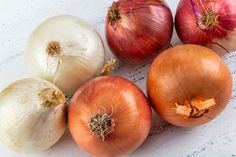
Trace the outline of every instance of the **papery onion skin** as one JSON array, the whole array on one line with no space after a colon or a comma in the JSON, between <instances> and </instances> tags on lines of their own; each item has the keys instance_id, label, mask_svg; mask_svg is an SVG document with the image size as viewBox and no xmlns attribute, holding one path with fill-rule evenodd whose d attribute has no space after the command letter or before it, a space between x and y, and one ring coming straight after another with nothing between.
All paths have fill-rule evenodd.
<instances>
[{"instance_id":1,"label":"papery onion skin","mask_svg":"<svg viewBox=\"0 0 236 157\"><path fill-rule=\"evenodd\" d=\"M85 22L79 18L74 16L64 15L53 17L45 21L37 27L31 35L28 41L26 49L26 60L27 66L31 73L35 76L52 82L58 86L65 94L72 94L84 83L88 80L100 74L104 63L104 49L103 44L98 34L95 29L90 26ZM48 54L48 47L50 44L53 48L59 52L56 53L53 51Z\"/></svg>"},{"instance_id":2,"label":"papery onion skin","mask_svg":"<svg viewBox=\"0 0 236 157\"><path fill-rule=\"evenodd\" d=\"M113 3L109 10L107 14L106 21L106 27L105 29L107 42L112 52L122 61L129 64L138 64L146 62L154 56L158 54L158 50L169 44L172 36L173 28L173 20L171 12L169 8L165 2L161 0L120 0ZM115 20L111 20L111 11L118 8L120 17Z\"/></svg>"},{"instance_id":3,"label":"papery onion skin","mask_svg":"<svg viewBox=\"0 0 236 157\"><path fill-rule=\"evenodd\" d=\"M196 44L206 46L214 50L221 55L228 53L236 49L236 4L235 0L180 0L177 10L175 20L175 26L179 37L183 43L190 44ZM199 24L201 17L206 11L214 13L216 16L216 24L213 19L212 23L216 25L210 28L205 28L200 25Z\"/></svg>"},{"instance_id":4,"label":"papery onion skin","mask_svg":"<svg viewBox=\"0 0 236 157\"><path fill-rule=\"evenodd\" d=\"M56 86L49 82L39 79L32 78L28 78L14 82L4 89L0 94L0 135L1 133L0 140L2 143L19 152L29 153L33 153L46 150L52 146L61 138L65 131L66 127L66 113L67 109L66 104L62 103L51 106L48 104L44 105L44 99L41 99L39 96L40 91L46 89L51 89L58 94L62 96L60 101L64 101L65 98L60 90Z\"/></svg>"},{"instance_id":5,"label":"papery onion skin","mask_svg":"<svg viewBox=\"0 0 236 157\"><path fill-rule=\"evenodd\" d=\"M228 103L230 99L232 91L232 78L229 70L223 60L213 51L205 47L194 45L182 45L167 50L157 57L152 64L149 73L147 82L148 94L154 109L160 116L170 123L182 127L191 127L203 124L210 121L222 112ZM198 118L184 117L181 115L175 113L175 102L180 103L194 98L200 96L209 99L213 98L217 104L209 109L208 113Z\"/></svg>"},{"instance_id":6,"label":"papery onion skin","mask_svg":"<svg viewBox=\"0 0 236 157\"><path fill-rule=\"evenodd\" d=\"M135 85L129 81L120 77L114 76L105 76L103 77L99 77L92 80L87 83L78 90L73 97L69 109L69 129L75 141L79 146L95 156L103 157L120 156L130 153L139 147L145 140L149 132L151 125L151 109L145 96L141 90ZM89 119L99 112L105 112L112 115L111 116L114 121L113 130L104 141L98 136L91 133L91 132L88 126Z\"/></svg>"}]
</instances>

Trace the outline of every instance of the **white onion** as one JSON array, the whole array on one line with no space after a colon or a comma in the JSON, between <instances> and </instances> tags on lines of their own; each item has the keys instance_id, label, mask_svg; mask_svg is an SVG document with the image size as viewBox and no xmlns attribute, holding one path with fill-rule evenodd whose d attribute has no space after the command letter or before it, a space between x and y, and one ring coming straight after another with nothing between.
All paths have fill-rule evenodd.
<instances>
[{"instance_id":1,"label":"white onion","mask_svg":"<svg viewBox=\"0 0 236 157\"><path fill-rule=\"evenodd\" d=\"M36 28L29 39L26 50L26 59L27 65L29 69L33 75L52 82L58 86L65 94L73 94L83 83L101 73L104 62L104 48L101 39L95 29L94 29L82 20L77 17L73 16L65 15L61 15L49 19L44 22Z\"/></svg>"},{"instance_id":2,"label":"white onion","mask_svg":"<svg viewBox=\"0 0 236 157\"><path fill-rule=\"evenodd\" d=\"M61 138L65 131L66 125L66 109L65 98L62 92L53 84L47 81L39 79L30 78L17 81L13 83L4 89L0 94L0 141L6 145L17 151L22 152L36 152L45 150L49 148L57 142Z\"/></svg>"}]
</instances>

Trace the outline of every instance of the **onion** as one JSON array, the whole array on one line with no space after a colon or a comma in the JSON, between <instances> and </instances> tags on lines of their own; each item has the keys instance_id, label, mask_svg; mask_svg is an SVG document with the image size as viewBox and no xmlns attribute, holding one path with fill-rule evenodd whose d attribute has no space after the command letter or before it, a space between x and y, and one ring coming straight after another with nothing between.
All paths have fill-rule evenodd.
<instances>
[{"instance_id":1,"label":"onion","mask_svg":"<svg viewBox=\"0 0 236 157\"><path fill-rule=\"evenodd\" d=\"M104 76L102 77L98 77L87 83L78 90L73 97L69 109L69 129L76 143L82 148L86 150L90 153L96 156L102 157L121 156L130 153L140 146L144 141L148 134L151 126L151 110L146 98L140 89L135 85L129 81L117 76Z\"/></svg>"},{"instance_id":2,"label":"onion","mask_svg":"<svg viewBox=\"0 0 236 157\"><path fill-rule=\"evenodd\" d=\"M193 44L203 45L213 49L220 55L233 51L236 47L236 5L235 0L181 0L178 7L175 20L177 33L180 38L184 43Z\"/></svg>"},{"instance_id":3,"label":"onion","mask_svg":"<svg viewBox=\"0 0 236 157\"><path fill-rule=\"evenodd\" d=\"M45 150L49 148L57 142L61 138L64 133L66 126L66 111L65 98L63 94L56 86L49 82L39 79L32 78L28 78L14 82L3 90L0 94L0 137L0 141L15 150L21 152L36 152Z\"/></svg>"},{"instance_id":4,"label":"onion","mask_svg":"<svg viewBox=\"0 0 236 157\"><path fill-rule=\"evenodd\" d=\"M173 20L171 12L169 8L165 2L161 0L120 0L113 3L109 10L107 14L106 23L106 38L109 46L114 54L123 62L131 64L144 63L152 57L157 54L158 50L169 44L172 36L173 28Z\"/></svg>"},{"instance_id":5,"label":"onion","mask_svg":"<svg viewBox=\"0 0 236 157\"><path fill-rule=\"evenodd\" d=\"M102 69L104 61L104 49L103 44L97 32L91 27L86 23L80 19L74 16L68 16L64 15L51 18L45 21L40 25L36 28L29 39L26 50L26 62L30 71L33 75L52 82L58 86L65 94L72 94L85 82L100 73Z\"/></svg>"},{"instance_id":6,"label":"onion","mask_svg":"<svg viewBox=\"0 0 236 157\"><path fill-rule=\"evenodd\" d=\"M193 45L182 45L167 50L157 57L152 64L149 72L147 84L148 88L148 94L153 105L154 110L163 118L170 123L178 126L189 127L200 125L210 121L223 111L230 99L232 91L232 78L229 70L224 62L216 53L209 49L201 46Z\"/></svg>"}]
</instances>

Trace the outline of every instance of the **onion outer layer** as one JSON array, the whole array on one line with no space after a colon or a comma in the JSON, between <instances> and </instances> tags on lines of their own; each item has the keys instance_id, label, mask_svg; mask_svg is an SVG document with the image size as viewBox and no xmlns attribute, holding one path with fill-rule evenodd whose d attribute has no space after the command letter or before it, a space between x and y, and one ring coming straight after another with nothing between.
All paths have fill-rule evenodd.
<instances>
[{"instance_id":1,"label":"onion outer layer","mask_svg":"<svg viewBox=\"0 0 236 157\"><path fill-rule=\"evenodd\" d=\"M65 98L63 94L56 86L49 82L39 79L32 78L28 78L14 82L4 89L0 94L0 135L1 133L0 140L1 142L15 150L21 152L36 152L46 150L52 146L61 138L64 133L66 126L66 111Z\"/></svg>"},{"instance_id":2,"label":"onion outer layer","mask_svg":"<svg viewBox=\"0 0 236 157\"><path fill-rule=\"evenodd\" d=\"M142 144L148 135L151 125L151 109L145 96L141 90L135 85L129 81L120 77L112 76L105 76L103 77L99 77L92 80L87 83L78 90L73 97L69 109L69 128L74 140L79 146L95 156L103 157L118 156L122 156L132 152ZM109 126L108 130L104 132L105 138L102 138L100 133L92 131L90 124L92 120L96 117L101 120L101 115L108 119L104 121L102 127Z\"/></svg>"},{"instance_id":3,"label":"onion outer layer","mask_svg":"<svg viewBox=\"0 0 236 157\"><path fill-rule=\"evenodd\" d=\"M178 126L189 127L200 125L210 121L211 120L221 113L228 103L230 99L232 91L232 78L229 70L223 60L211 50L202 46L192 45L181 45L167 50L157 57L152 64L149 73L147 82L148 94L154 109L160 116L170 123ZM198 113L197 117L184 116L180 114L176 113L176 104L183 105L190 103L196 99L201 101L214 100L216 104L211 104L210 107L205 109L203 114ZM195 109L190 111L194 113Z\"/></svg>"},{"instance_id":4,"label":"onion outer layer","mask_svg":"<svg viewBox=\"0 0 236 157\"><path fill-rule=\"evenodd\" d=\"M203 45L208 47L212 49L216 52L221 55L234 51L236 48L236 5L235 0L180 0L176 13L175 21L175 25L178 35L183 43L190 44L194 44Z\"/></svg>"},{"instance_id":5,"label":"onion outer layer","mask_svg":"<svg viewBox=\"0 0 236 157\"><path fill-rule=\"evenodd\" d=\"M171 11L165 2L161 0L120 0L113 3L109 10L107 14L106 23L106 27L105 29L107 42L112 52L122 61L129 64L138 64L146 62L152 58L153 56L157 55L159 50L169 44L172 36L173 28L173 20L172 16Z\"/></svg>"},{"instance_id":6,"label":"onion outer layer","mask_svg":"<svg viewBox=\"0 0 236 157\"><path fill-rule=\"evenodd\" d=\"M88 80L100 74L104 63L104 49L103 44L98 34L95 29L90 26L85 22L79 18L74 16L64 15L53 17L45 21L37 27L31 35L28 41L26 51L26 60L27 66L30 71L33 75L43 79L45 79L55 84L66 94L72 94L84 83Z\"/></svg>"}]
</instances>

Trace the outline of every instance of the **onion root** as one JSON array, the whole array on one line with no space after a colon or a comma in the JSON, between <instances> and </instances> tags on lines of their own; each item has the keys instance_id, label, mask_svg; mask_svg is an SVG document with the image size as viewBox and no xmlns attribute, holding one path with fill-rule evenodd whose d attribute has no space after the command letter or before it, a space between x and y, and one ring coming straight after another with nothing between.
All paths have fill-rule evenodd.
<instances>
[{"instance_id":1,"label":"onion root","mask_svg":"<svg viewBox=\"0 0 236 157\"><path fill-rule=\"evenodd\" d=\"M90 120L88 126L90 129L92 134L94 134L100 136L103 142L104 142L106 138L108 135L109 134L114 131L114 121L111 116L111 114L104 113L104 114L99 113L97 114L93 117Z\"/></svg>"},{"instance_id":2,"label":"onion root","mask_svg":"<svg viewBox=\"0 0 236 157\"><path fill-rule=\"evenodd\" d=\"M118 9L118 4L115 2L114 2L110 10L109 11L109 20L111 23L117 21L121 19L120 12L119 7Z\"/></svg>"},{"instance_id":3,"label":"onion root","mask_svg":"<svg viewBox=\"0 0 236 157\"><path fill-rule=\"evenodd\" d=\"M46 53L51 56L56 57L60 55L61 53L61 47L59 42L57 41L52 41L50 42L49 42L46 49Z\"/></svg>"}]
</instances>

